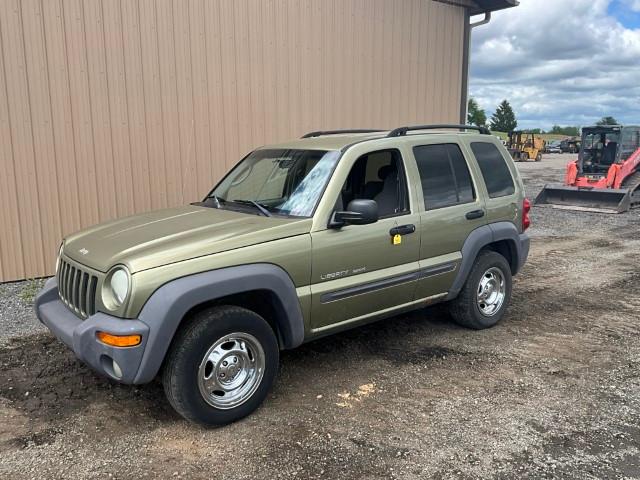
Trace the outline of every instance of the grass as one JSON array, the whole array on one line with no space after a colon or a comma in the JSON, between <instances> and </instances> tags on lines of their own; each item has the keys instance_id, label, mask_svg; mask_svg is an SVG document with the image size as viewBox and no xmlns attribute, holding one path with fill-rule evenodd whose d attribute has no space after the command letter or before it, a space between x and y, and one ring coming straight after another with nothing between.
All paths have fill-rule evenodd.
<instances>
[{"instance_id":1,"label":"grass","mask_svg":"<svg viewBox=\"0 0 640 480\"><path fill-rule=\"evenodd\" d=\"M566 135L556 134L535 134L535 136L540 137L546 141L561 140L568 137ZM498 132L492 131L492 134L498 136L503 140L507 140L508 138L508 134L504 132Z\"/></svg>"},{"instance_id":2,"label":"grass","mask_svg":"<svg viewBox=\"0 0 640 480\"><path fill-rule=\"evenodd\" d=\"M24 282L24 285L20 291L18 295L20 299L24 302L29 304L34 302L35 297L38 292L42 287L44 283L44 279L29 279Z\"/></svg>"}]
</instances>

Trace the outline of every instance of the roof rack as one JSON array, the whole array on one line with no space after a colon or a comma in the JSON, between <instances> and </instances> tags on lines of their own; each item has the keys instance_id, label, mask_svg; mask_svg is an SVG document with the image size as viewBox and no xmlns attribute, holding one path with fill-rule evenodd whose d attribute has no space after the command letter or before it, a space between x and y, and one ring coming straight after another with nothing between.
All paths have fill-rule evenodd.
<instances>
[{"instance_id":1,"label":"roof rack","mask_svg":"<svg viewBox=\"0 0 640 480\"><path fill-rule=\"evenodd\" d=\"M475 130L476 130L482 134L489 135L491 134L488 128L484 127L480 127L473 125L440 124L436 124L432 125L426 125L410 126L400 127L393 130L386 137L394 137L405 136L407 132L412 131L426 130L443 129Z\"/></svg>"},{"instance_id":2,"label":"roof rack","mask_svg":"<svg viewBox=\"0 0 640 480\"><path fill-rule=\"evenodd\" d=\"M310 132L302 136L301 138L307 138L318 137L327 135L342 134L370 133L375 133L388 131L389 130L377 129L347 129L343 130L336 130L320 131L316 131Z\"/></svg>"}]
</instances>

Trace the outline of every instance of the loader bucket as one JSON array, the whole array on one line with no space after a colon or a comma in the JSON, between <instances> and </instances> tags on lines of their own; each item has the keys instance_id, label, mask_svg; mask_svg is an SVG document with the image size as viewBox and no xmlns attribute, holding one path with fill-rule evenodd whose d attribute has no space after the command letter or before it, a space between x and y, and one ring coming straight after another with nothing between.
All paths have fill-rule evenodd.
<instances>
[{"instance_id":1,"label":"loader bucket","mask_svg":"<svg viewBox=\"0 0 640 480\"><path fill-rule=\"evenodd\" d=\"M573 210L598 212L605 213L622 213L628 211L631 205L631 193L629 189L606 189L584 188L561 185L546 185L537 197L535 201L535 205L543 205L548 204L557 208Z\"/></svg>"}]
</instances>

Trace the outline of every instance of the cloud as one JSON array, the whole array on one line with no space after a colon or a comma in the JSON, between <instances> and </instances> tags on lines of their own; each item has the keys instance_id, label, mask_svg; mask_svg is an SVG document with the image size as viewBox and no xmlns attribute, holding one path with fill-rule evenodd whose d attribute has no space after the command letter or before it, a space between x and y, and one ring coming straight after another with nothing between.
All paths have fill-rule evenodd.
<instances>
[{"instance_id":1,"label":"cloud","mask_svg":"<svg viewBox=\"0 0 640 480\"><path fill-rule=\"evenodd\" d=\"M491 114L499 102L506 98L514 107L520 126L550 128L553 124L570 125L583 125L592 124L603 116L610 115L627 124L640 122L640 29L626 28L612 12L611 1L624 1L627 7L640 12L640 0L522 0L519 7L495 13L490 24L473 29L472 45L470 94Z\"/></svg>"},{"instance_id":2,"label":"cloud","mask_svg":"<svg viewBox=\"0 0 640 480\"><path fill-rule=\"evenodd\" d=\"M640 12L640 0L622 0L622 4L623 3L630 9L635 12Z\"/></svg>"}]
</instances>

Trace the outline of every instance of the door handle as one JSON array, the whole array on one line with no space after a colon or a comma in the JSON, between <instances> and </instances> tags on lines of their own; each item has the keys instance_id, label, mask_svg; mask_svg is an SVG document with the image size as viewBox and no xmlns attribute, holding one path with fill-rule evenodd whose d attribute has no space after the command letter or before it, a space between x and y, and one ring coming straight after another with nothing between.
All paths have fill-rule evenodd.
<instances>
[{"instance_id":1,"label":"door handle","mask_svg":"<svg viewBox=\"0 0 640 480\"><path fill-rule=\"evenodd\" d=\"M407 224L407 225L398 226L391 229L390 229L389 233L392 237L396 235L406 235L414 233L416 229L415 225L411 224Z\"/></svg>"},{"instance_id":2,"label":"door handle","mask_svg":"<svg viewBox=\"0 0 640 480\"><path fill-rule=\"evenodd\" d=\"M484 210L480 209L476 210L466 213L466 219L471 220L475 219L482 218L485 214Z\"/></svg>"}]
</instances>

